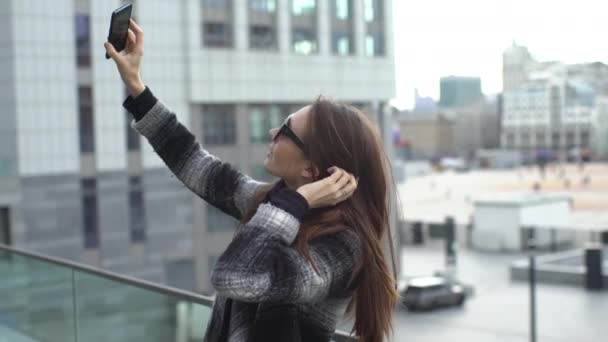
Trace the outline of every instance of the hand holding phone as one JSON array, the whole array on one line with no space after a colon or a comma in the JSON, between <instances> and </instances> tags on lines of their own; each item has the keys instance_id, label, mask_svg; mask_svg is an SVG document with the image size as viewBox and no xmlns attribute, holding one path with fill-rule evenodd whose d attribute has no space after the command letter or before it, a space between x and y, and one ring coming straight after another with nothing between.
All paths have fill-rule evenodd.
<instances>
[{"instance_id":1,"label":"hand holding phone","mask_svg":"<svg viewBox=\"0 0 608 342\"><path fill-rule=\"evenodd\" d=\"M141 65L143 54L144 36L144 32L134 20L130 19L130 27L128 30L126 45L124 49L125 53L121 54L109 42L105 42L104 45L106 52L114 61L121 77L131 95L135 97L145 90L145 85L141 78Z\"/></svg>"},{"instance_id":2,"label":"hand holding phone","mask_svg":"<svg viewBox=\"0 0 608 342\"><path fill-rule=\"evenodd\" d=\"M108 35L108 40L114 47L117 52L120 52L125 49L127 42L128 32L129 28L129 24L131 17L132 8L132 4L126 4L112 12L110 27ZM106 51L106 59L110 58L109 54Z\"/></svg>"}]
</instances>

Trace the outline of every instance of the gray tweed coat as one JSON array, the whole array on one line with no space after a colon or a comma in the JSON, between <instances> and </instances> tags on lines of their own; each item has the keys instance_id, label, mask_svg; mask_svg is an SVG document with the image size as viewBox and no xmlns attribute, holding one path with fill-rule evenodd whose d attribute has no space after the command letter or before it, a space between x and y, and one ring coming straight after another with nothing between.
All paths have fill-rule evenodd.
<instances>
[{"instance_id":1,"label":"gray tweed coat","mask_svg":"<svg viewBox=\"0 0 608 342\"><path fill-rule=\"evenodd\" d=\"M310 244L311 256L319 273L292 246L302 221L310 210L306 201L298 193L287 188L281 181L270 193L250 221L241 226L218 260L212 272L211 281L217 293L204 341L329 341L346 304L352 296L356 282L348 284L354 268L361 256L361 250L357 236L348 229L333 235L317 239ZM195 194L236 219L241 219L251 204L252 196L261 183L250 178L203 149L189 130L177 120L176 115L147 89L135 99L129 96L122 105L134 116L131 126L146 138L159 156L180 181Z\"/></svg>"}]
</instances>

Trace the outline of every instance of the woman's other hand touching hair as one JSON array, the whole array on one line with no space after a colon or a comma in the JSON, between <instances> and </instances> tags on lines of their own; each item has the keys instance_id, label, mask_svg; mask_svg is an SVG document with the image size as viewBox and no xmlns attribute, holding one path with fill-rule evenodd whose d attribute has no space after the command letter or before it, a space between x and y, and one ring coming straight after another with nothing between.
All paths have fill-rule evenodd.
<instances>
[{"instance_id":1,"label":"woman's other hand touching hair","mask_svg":"<svg viewBox=\"0 0 608 342\"><path fill-rule=\"evenodd\" d=\"M336 205L337 204L349 198L357 190L358 180L354 176L344 170L334 166L326 170L331 174L328 177L299 187L297 190L307 201L310 208L316 208Z\"/></svg>"},{"instance_id":2,"label":"woman's other hand touching hair","mask_svg":"<svg viewBox=\"0 0 608 342\"><path fill-rule=\"evenodd\" d=\"M115 63L119 73L128 90L132 97L136 97L142 93L145 89L145 85L141 78L141 64L143 55L144 33L140 26L137 25L133 19L130 18L127 42L124 52L122 54L117 52L112 44L108 42L103 43L106 51Z\"/></svg>"}]
</instances>

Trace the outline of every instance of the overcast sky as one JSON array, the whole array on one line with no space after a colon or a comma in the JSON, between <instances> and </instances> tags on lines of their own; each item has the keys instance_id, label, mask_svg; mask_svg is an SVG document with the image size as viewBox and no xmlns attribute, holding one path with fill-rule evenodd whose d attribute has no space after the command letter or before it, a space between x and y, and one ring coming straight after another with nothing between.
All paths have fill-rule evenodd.
<instances>
[{"instance_id":1,"label":"overcast sky","mask_svg":"<svg viewBox=\"0 0 608 342\"><path fill-rule=\"evenodd\" d=\"M413 107L414 88L418 88L422 96L439 97L439 78L447 75L481 76L483 92L487 94L500 93L502 86L502 53L514 40L520 45L527 46L537 60L559 60L570 62L608 61L608 1L603 0L393 0L393 11L397 92L396 106L407 108Z\"/></svg>"}]
</instances>

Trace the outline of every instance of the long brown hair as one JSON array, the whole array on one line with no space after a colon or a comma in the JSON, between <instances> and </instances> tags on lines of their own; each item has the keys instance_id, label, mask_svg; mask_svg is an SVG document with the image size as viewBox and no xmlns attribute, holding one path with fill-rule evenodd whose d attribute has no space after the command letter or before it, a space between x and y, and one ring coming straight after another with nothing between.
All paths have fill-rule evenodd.
<instances>
[{"instance_id":1,"label":"long brown hair","mask_svg":"<svg viewBox=\"0 0 608 342\"><path fill-rule=\"evenodd\" d=\"M336 102L320 96L310 108L306 137L302 137L307 146L309 160L321 172L315 180L329 176L326 169L335 165L354 175L359 177L358 188L350 198L333 207L317 211L312 215L308 215L302 223L294 244L296 248L314 266L308 248L309 242L317 238L347 229L351 230L358 236L362 250L362 261L356 266L350 281L356 281L355 293L345 309L347 316L355 318L353 330L363 342L379 342L392 334L392 315L398 296L393 275L389 271L382 246L386 241L386 234L389 229L389 205L391 198L390 193L387 189L391 178L390 164L386 155L377 129L364 113L354 107ZM266 195L276 184L276 182L260 188L255 197L254 204L243 218L242 223L246 222L251 218Z\"/></svg>"}]
</instances>

